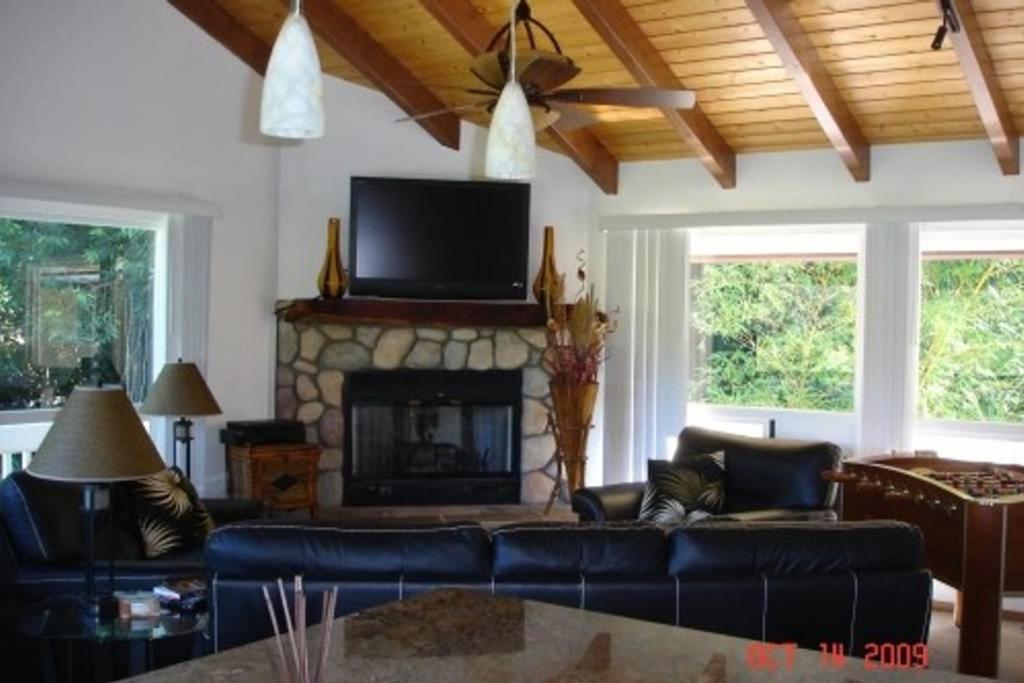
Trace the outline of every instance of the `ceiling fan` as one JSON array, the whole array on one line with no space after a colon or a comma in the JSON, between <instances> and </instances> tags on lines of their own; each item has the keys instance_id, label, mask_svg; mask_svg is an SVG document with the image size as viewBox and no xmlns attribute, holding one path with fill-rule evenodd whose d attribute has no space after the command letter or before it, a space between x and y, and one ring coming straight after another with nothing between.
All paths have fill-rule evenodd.
<instances>
[{"instance_id":1,"label":"ceiling fan","mask_svg":"<svg viewBox=\"0 0 1024 683\"><path fill-rule=\"evenodd\" d=\"M598 120L577 105L606 105L622 107L688 109L695 105L695 94L690 90L650 87L561 88L582 72L581 68L565 55L553 33L533 16L526 0L520 0L515 10L515 25L522 25L529 42L529 49L520 51L516 61L516 79L522 87L529 105L535 131L539 131L558 121L563 131L594 125ZM470 71L483 86L475 88L450 88L485 98L476 102L423 113L398 120L417 121L444 114L474 112L493 113L503 87L508 80L510 39L516 34L511 22L507 22L495 33L485 51L471 62ZM542 32L550 42L553 50L537 49L536 31Z\"/></svg>"}]
</instances>

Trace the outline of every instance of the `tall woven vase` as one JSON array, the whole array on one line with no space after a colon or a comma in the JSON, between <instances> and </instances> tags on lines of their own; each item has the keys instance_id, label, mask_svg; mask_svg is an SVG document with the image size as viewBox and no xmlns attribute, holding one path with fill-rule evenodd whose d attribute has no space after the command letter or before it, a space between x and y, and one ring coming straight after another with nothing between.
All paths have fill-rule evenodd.
<instances>
[{"instance_id":1,"label":"tall woven vase","mask_svg":"<svg viewBox=\"0 0 1024 683\"><path fill-rule=\"evenodd\" d=\"M559 463L565 466L566 478L570 494L585 486L585 474L587 442L598 392L599 383L563 383L551 382L550 387L553 406L555 435Z\"/></svg>"},{"instance_id":2,"label":"tall woven vase","mask_svg":"<svg viewBox=\"0 0 1024 683\"><path fill-rule=\"evenodd\" d=\"M348 275L342 265L340 253L340 218L331 217L328 222L327 248L323 265L317 279L317 288L322 298L329 299L338 299L344 295L348 286Z\"/></svg>"}]
</instances>

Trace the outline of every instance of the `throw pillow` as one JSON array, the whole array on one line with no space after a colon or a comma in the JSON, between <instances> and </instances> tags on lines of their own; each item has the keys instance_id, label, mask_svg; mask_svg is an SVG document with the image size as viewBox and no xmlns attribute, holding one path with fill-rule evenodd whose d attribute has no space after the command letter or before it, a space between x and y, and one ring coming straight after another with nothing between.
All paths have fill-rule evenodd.
<instances>
[{"instance_id":1,"label":"throw pillow","mask_svg":"<svg viewBox=\"0 0 1024 683\"><path fill-rule=\"evenodd\" d=\"M119 490L122 509L127 510L133 515L143 543L146 558L155 558L179 549L201 546L214 528L213 519L200 500L192 484L176 466L155 475L122 484Z\"/></svg>"},{"instance_id":2,"label":"throw pillow","mask_svg":"<svg viewBox=\"0 0 1024 683\"><path fill-rule=\"evenodd\" d=\"M724 504L724 452L688 457L677 463L659 460L648 460L648 480L641 503L639 519L665 525L686 525L722 511Z\"/></svg>"}]
</instances>

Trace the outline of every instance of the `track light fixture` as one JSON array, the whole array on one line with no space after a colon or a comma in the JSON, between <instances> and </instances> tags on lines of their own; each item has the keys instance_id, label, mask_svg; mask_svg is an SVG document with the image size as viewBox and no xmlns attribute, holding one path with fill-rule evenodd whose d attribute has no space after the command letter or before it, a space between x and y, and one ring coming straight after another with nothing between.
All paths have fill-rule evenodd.
<instances>
[{"instance_id":1,"label":"track light fixture","mask_svg":"<svg viewBox=\"0 0 1024 683\"><path fill-rule=\"evenodd\" d=\"M931 45L931 50L937 50L941 49L948 31L955 33L960 32L960 23L952 4L952 0L940 0L940 6L942 22L937 29Z\"/></svg>"}]
</instances>

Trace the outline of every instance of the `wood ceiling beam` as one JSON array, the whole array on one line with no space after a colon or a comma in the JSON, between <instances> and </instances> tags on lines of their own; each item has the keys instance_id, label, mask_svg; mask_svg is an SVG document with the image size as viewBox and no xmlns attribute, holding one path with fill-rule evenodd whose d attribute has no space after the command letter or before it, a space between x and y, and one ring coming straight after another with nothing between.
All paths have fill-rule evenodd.
<instances>
[{"instance_id":1,"label":"wood ceiling beam","mask_svg":"<svg viewBox=\"0 0 1024 683\"><path fill-rule=\"evenodd\" d=\"M229 14L219 5L209 0L168 0L169 4L177 9L214 39L248 65L260 75L264 75L271 51L270 47L244 25Z\"/></svg>"},{"instance_id":2,"label":"wood ceiling beam","mask_svg":"<svg viewBox=\"0 0 1024 683\"><path fill-rule=\"evenodd\" d=\"M410 71L358 24L353 17L343 10L332 0L305 0L302 5L302 11L314 33L348 62L407 114L413 116L444 109L448 106L437 97ZM460 119L451 112L418 120L418 124L444 146L457 150L460 142ZM281 0L286 7L290 5L289 0Z\"/></svg>"},{"instance_id":3,"label":"wood ceiling beam","mask_svg":"<svg viewBox=\"0 0 1024 683\"><path fill-rule=\"evenodd\" d=\"M793 79L825 134L856 181L861 182L869 180L871 175L871 161L870 146L833 80L826 70L820 56L802 28L789 0L746 0L746 5L751 11L781 60L787 74Z\"/></svg>"},{"instance_id":4,"label":"wood ceiling beam","mask_svg":"<svg viewBox=\"0 0 1024 683\"><path fill-rule=\"evenodd\" d=\"M970 0L953 0L952 4L960 23L960 30L956 32L950 31L947 35L953 46L983 124L1004 175L1018 175L1020 171L1020 148L1019 137L1014 120L994 71L983 36Z\"/></svg>"},{"instance_id":5,"label":"wood ceiling beam","mask_svg":"<svg viewBox=\"0 0 1024 683\"><path fill-rule=\"evenodd\" d=\"M746 5L752 13L812 111L819 124L856 181L867 181L870 177L870 147L817 52L799 23L788 0L746 0Z\"/></svg>"},{"instance_id":6,"label":"wood ceiling beam","mask_svg":"<svg viewBox=\"0 0 1024 683\"><path fill-rule=\"evenodd\" d=\"M669 65L619 0L574 0L575 5L633 77L641 86L671 88L684 88ZM679 135L723 188L734 188L736 184L736 164L735 153L722 137L699 105L687 110L663 109L662 113Z\"/></svg>"},{"instance_id":7,"label":"wood ceiling beam","mask_svg":"<svg viewBox=\"0 0 1024 683\"><path fill-rule=\"evenodd\" d=\"M616 194L618 187L618 161L603 145L592 132L585 129L565 130L556 123L548 128L547 132L565 154L571 159L607 194ZM469 0L420 0L421 4L473 57L485 51L490 40L496 30Z\"/></svg>"}]
</instances>

